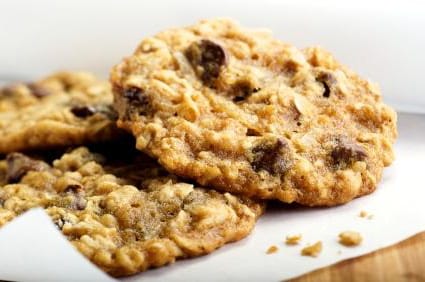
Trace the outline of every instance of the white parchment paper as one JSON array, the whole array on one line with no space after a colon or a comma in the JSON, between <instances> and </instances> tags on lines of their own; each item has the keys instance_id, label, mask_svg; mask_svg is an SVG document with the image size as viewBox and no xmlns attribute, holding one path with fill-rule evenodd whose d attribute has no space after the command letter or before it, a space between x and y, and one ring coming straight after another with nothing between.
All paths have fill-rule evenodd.
<instances>
[{"instance_id":1,"label":"white parchment paper","mask_svg":"<svg viewBox=\"0 0 425 282\"><path fill-rule=\"evenodd\" d=\"M252 235L242 241L228 245L208 256L179 261L172 265L149 271L123 280L131 281L278 281L291 278L345 259L368 253L403 240L425 229L425 189L424 185L425 135L425 116L406 114L400 114L399 119L399 128L400 136L396 145L396 160L392 166L385 170L383 179L376 192L368 196L362 197L342 206L331 208L304 208L278 204L271 207L259 221ZM9 223L0 230L0 279L27 281L110 281L112 280L78 254L56 229L42 210L33 210ZM349 248L338 245L337 235L344 230L354 230L360 232L365 239L359 247ZM319 257L315 258L299 256L301 248L319 240L323 242L323 250ZM302 233L303 238L299 246L286 247L283 243L285 236ZM272 245L278 246L280 251L275 254L266 255L265 250ZM372 219L360 218L359 214L362 209L373 215Z\"/></svg>"}]
</instances>

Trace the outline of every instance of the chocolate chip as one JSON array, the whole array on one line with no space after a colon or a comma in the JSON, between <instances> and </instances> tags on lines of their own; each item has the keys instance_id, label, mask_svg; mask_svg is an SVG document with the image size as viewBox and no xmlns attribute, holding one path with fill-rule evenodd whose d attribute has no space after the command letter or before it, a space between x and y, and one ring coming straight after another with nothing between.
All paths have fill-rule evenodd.
<instances>
[{"instance_id":1,"label":"chocolate chip","mask_svg":"<svg viewBox=\"0 0 425 282\"><path fill-rule=\"evenodd\" d=\"M255 93L261 90L259 87L254 87L250 81L246 81L242 80L237 82L233 85L232 90L233 101L236 102L244 101L247 98L253 93Z\"/></svg>"},{"instance_id":2,"label":"chocolate chip","mask_svg":"<svg viewBox=\"0 0 425 282\"><path fill-rule=\"evenodd\" d=\"M337 81L335 77L330 73L326 72L321 72L316 78L316 80L322 84L324 88L323 96L327 98L330 97L332 85L336 83Z\"/></svg>"},{"instance_id":3,"label":"chocolate chip","mask_svg":"<svg viewBox=\"0 0 425 282\"><path fill-rule=\"evenodd\" d=\"M31 92L32 95L38 98L39 98L50 95L50 91L43 87L37 84L33 83L31 83L26 84L26 85Z\"/></svg>"},{"instance_id":4,"label":"chocolate chip","mask_svg":"<svg viewBox=\"0 0 425 282\"><path fill-rule=\"evenodd\" d=\"M186 51L185 55L191 64L197 74L201 79L205 83L210 85L214 80L218 78L222 66L226 64L227 60L227 56L225 51L223 47L216 43L210 40L203 39L201 41L192 43Z\"/></svg>"},{"instance_id":5,"label":"chocolate chip","mask_svg":"<svg viewBox=\"0 0 425 282\"><path fill-rule=\"evenodd\" d=\"M335 165L349 165L353 163L353 162L365 160L367 157L367 153L363 147L351 141L339 139L336 143L336 145L331 152L331 157Z\"/></svg>"},{"instance_id":6,"label":"chocolate chip","mask_svg":"<svg viewBox=\"0 0 425 282\"><path fill-rule=\"evenodd\" d=\"M0 89L0 98L7 97L12 97L14 95L15 87L17 86L13 85L7 85L9 86L5 86L1 88Z\"/></svg>"},{"instance_id":7,"label":"chocolate chip","mask_svg":"<svg viewBox=\"0 0 425 282\"><path fill-rule=\"evenodd\" d=\"M288 169L289 165L288 156L288 152L289 148L287 142L283 139L278 139L273 143L266 143L258 145L252 149L253 157L251 164L252 168L256 171L266 170L268 172L274 175L282 174Z\"/></svg>"},{"instance_id":8,"label":"chocolate chip","mask_svg":"<svg viewBox=\"0 0 425 282\"><path fill-rule=\"evenodd\" d=\"M72 184L68 185L65 189L65 192L69 193L70 192L74 193L78 193L82 192L83 188L82 185L78 184Z\"/></svg>"},{"instance_id":9,"label":"chocolate chip","mask_svg":"<svg viewBox=\"0 0 425 282\"><path fill-rule=\"evenodd\" d=\"M257 129L248 128L246 134L246 136L261 136L261 133L256 130Z\"/></svg>"},{"instance_id":10,"label":"chocolate chip","mask_svg":"<svg viewBox=\"0 0 425 282\"><path fill-rule=\"evenodd\" d=\"M131 87L125 88L115 87L114 90L116 92L121 93L122 97L124 97L129 102L130 106L131 107L128 107L126 111L127 111L126 116L130 117L132 113L136 112L140 114L147 114L151 108L150 105L151 104L149 96L146 94L144 90L138 87L132 86Z\"/></svg>"},{"instance_id":11,"label":"chocolate chip","mask_svg":"<svg viewBox=\"0 0 425 282\"><path fill-rule=\"evenodd\" d=\"M85 118L91 116L97 112L97 110L92 106L76 106L72 108L71 107L71 112L77 117L81 118Z\"/></svg>"},{"instance_id":12,"label":"chocolate chip","mask_svg":"<svg viewBox=\"0 0 425 282\"><path fill-rule=\"evenodd\" d=\"M131 86L133 87L129 87L123 90L123 97L127 98L130 102L131 101L139 102L143 100L143 90L137 87Z\"/></svg>"},{"instance_id":13,"label":"chocolate chip","mask_svg":"<svg viewBox=\"0 0 425 282\"><path fill-rule=\"evenodd\" d=\"M133 104L135 104L141 106L147 106L149 103L148 97L145 95L143 90L137 87L129 87L124 90L123 96L127 99Z\"/></svg>"},{"instance_id":14,"label":"chocolate chip","mask_svg":"<svg viewBox=\"0 0 425 282\"><path fill-rule=\"evenodd\" d=\"M30 171L41 171L47 169L48 165L40 161L34 160L20 153L11 153L6 156L7 166L6 181L9 183L15 183L19 182L26 173Z\"/></svg>"}]
</instances>

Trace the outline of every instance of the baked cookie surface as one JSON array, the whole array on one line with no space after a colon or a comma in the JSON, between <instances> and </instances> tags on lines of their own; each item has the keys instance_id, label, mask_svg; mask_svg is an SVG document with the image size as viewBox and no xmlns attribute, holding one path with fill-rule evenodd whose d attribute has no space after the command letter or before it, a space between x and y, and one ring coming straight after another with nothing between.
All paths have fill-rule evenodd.
<instances>
[{"instance_id":1,"label":"baked cookie surface","mask_svg":"<svg viewBox=\"0 0 425 282\"><path fill-rule=\"evenodd\" d=\"M115 155L111 157L91 152L85 147L79 147L55 160L51 164L31 158L20 153L12 153L7 156L5 178L7 184L0 188L0 226L32 207L43 207L50 216L58 228L81 253L102 269L114 276L124 276L171 263L180 258L197 256L209 253L226 243L242 239L250 233L263 209L263 205L250 200L236 197L229 194L203 189L181 181L167 173L148 157L131 158ZM142 155L133 150L133 154Z\"/></svg>"},{"instance_id":2,"label":"baked cookie surface","mask_svg":"<svg viewBox=\"0 0 425 282\"><path fill-rule=\"evenodd\" d=\"M358 196L372 192L381 178L383 167L390 165L393 159L392 145L397 135L395 112L383 103L377 86L359 76L339 63L327 52L317 47L301 50L275 39L265 31L244 29L230 20L219 19L202 21L193 26L165 31L143 40L132 56L125 59L111 71L111 79L115 99L114 104L119 114L118 126L133 133L137 140L137 148L156 158L169 171L217 189L265 199L278 199L284 202L296 202L311 206L322 205L329 206L344 203Z\"/></svg>"},{"instance_id":3,"label":"baked cookie surface","mask_svg":"<svg viewBox=\"0 0 425 282\"><path fill-rule=\"evenodd\" d=\"M24 83L7 86L0 89L0 153L36 149L42 149L61 146L76 145L107 140L119 135L120 130L115 127L116 114L112 107L112 93L108 82L99 80L89 73L79 72L63 72L57 73L37 82L24 84Z\"/></svg>"}]
</instances>

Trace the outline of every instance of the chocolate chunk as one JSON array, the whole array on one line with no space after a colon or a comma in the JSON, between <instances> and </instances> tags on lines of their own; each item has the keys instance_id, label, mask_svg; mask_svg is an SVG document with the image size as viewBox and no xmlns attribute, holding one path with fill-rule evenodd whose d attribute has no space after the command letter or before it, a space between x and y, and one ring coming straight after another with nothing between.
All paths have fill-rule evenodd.
<instances>
[{"instance_id":1,"label":"chocolate chunk","mask_svg":"<svg viewBox=\"0 0 425 282\"><path fill-rule=\"evenodd\" d=\"M330 97L332 85L336 83L337 81L335 77L330 73L326 72L321 72L316 78L317 81L322 83L322 84L324 88L323 96L327 98Z\"/></svg>"},{"instance_id":2,"label":"chocolate chunk","mask_svg":"<svg viewBox=\"0 0 425 282\"><path fill-rule=\"evenodd\" d=\"M43 87L37 84L31 83L26 84L26 85L31 92L32 95L38 98L39 98L50 95L50 91Z\"/></svg>"},{"instance_id":3,"label":"chocolate chunk","mask_svg":"<svg viewBox=\"0 0 425 282\"><path fill-rule=\"evenodd\" d=\"M97 110L92 106L76 106L72 108L71 107L71 112L77 117L81 118L85 118L91 116L97 112Z\"/></svg>"},{"instance_id":4,"label":"chocolate chunk","mask_svg":"<svg viewBox=\"0 0 425 282\"><path fill-rule=\"evenodd\" d=\"M201 79L205 83L209 85L219 76L221 67L226 64L227 60L227 56L225 50L218 44L209 40L204 39L199 42L195 42L190 45L185 54L197 74Z\"/></svg>"},{"instance_id":5,"label":"chocolate chunk","mask_svg":"<svg viewBox=\"0 0 425 282\"><path fill-rule=\"evenodd\" d=\"M242 80L235 83L232 88L233 101L236 102L244 101L247 98L253 93L255 93L261 90L259 87L254 87L250 81L246 81Z\"/></svg>"},{"instance_id":6,"label":"chocolate chunk","mask_svg":"<svg viewBox=\"0 0 425 282\"><path fill-rule=\"evenodd\" d=\"M267 143L258 145L252 149L253 157L254 155L251 165L254 170L258 172L258 171L265 170L274 175L283 174L289 167L288 153L289 149L287 142L283 139L278 139L273 143Z\"/></svg>"},{"instance_id":7,"label":"chocolate chunk","mask_svg":"<svg viewBox=\"0 0 425 282\"><path fill-rule=\"evenodd\" d=\"M364 161L367 157L367 153L363 147L351 141L345 140L337 140L336 145L333 149L331 153L331 157L335 165L349 165L357 161Z\"/></svg>"},{"instance_id":8,"label":"chocolate chunk","mask_svg":"<svg viewBox=\"0 0 425 282\"><path fill-rule=\"evenodd\" d=\"M34 160L20 153L9 153L6 158L7 164L7 168L6 181L9 183L15 183L19 182L26 173L30 171L40 171L44 170L48 168L47 164L40 161Z\"/></svg>"}]
</instances>

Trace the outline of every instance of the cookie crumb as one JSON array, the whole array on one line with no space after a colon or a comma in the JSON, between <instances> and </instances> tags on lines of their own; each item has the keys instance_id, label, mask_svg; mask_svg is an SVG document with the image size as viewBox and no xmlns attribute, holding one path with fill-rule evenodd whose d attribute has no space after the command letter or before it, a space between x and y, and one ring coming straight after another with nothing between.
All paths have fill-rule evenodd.
<instances>
[{"instance_id":1,"label":"cookie crumb","mask_svg":"<svg viewBox=\"0 0 425 282\"><path fill-rule=\"evenodd\" d=\"M322 243L323 242L319 241L314 244L306 247L301 250L301 254L302 256L306 256L317 257L320 253L322 250Z\"/></svg>"},{"instance_id":2,"label":"cookie crumb","mask_svg":"<svg viewBox=\"0 0 425 282\"><path fill-rule=\"evenodd\" d=\"M297 245L300 241L302 239L302 235L300 234L296 235L291 235L286 237L285 244L288 245Z\"/></svg>"},{"instance_id":3,"label":"cookie crumb","mask_svg":"<svg viewBox=\"0 0 425 282\"><path fill-rule=\"evenodd\" d=\"M273 245L271 246L267 249L266 254L272 254L278 252L279 248L277 246Z\"/></svg>"},{"instance_id":4,"label":"cookie crumb","mask_svg":"<svg viewBox=\"0 0 425 282\"><path fill-rule=\"evenodd\" d=\"M373 214L369 214L369 213L363 210L362 210L359 215L359 217L369 219L369 220L373 218L374 217Z\"/></svg>"},{"instance_id":5,"label":"cookie crumb","mask_svg":"<svg viewBox=\"0 0 425 282\"><path fill-rule=\"evenodd\" d=\"M365 218L369 215L368 214L366 211L362 210L359 215L359 217L364 218Z\"/></svg>"},{"instance_id":6,"label":"cookie crumb","mask_svg":"<svg viewBox=\"0 0 425 282\"><path fill-rule=\"evenodd\" d=\"M359 232L351 231L344 231L339 234L339 243L345 246L355 246L359 245L362 241L363 239Z\"/></svg>"}]
</instances>

